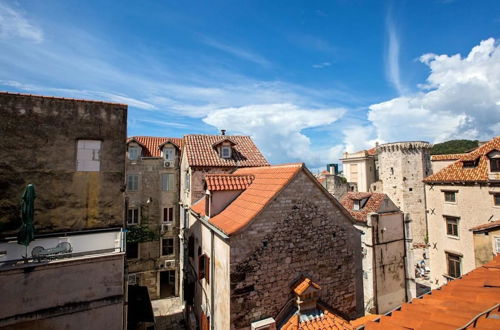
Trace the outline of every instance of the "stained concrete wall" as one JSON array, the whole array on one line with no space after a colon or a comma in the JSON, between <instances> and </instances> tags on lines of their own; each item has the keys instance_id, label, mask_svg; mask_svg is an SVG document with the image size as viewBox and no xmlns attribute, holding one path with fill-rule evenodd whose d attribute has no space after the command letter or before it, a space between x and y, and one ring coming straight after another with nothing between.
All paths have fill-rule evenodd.
<instances>
[{"instance_id":1,"label":"stained concrete wall","mask_svg":"<svg viewBox=\"0 0 500 330\"><path fill-rule=\"evenodd\" d=\"M473 233L474 246L475 258L475 266L479 267L487 263L492 260L495 255L497 254L496 250L495 241L500 239L500 228L498 227L490 230L481 231Z\"/></svg>"},{"instance_id":2,"label":"stained concrete wall","mask_svg":"<svg viewBox=\"0 0 500 330\"><path fill-rule=\"evenodd\" d=\"M180 187L179 176L179 160L180 156L177 150L177 156L173 167L163 167L164 158L146 158L134 160L126 159L126 175L135 174L139 176L139 186L137 191L126 190L127 203L129 208L140 208L140 225L146 227L156 234L155 240L139 243L139 259L128 259L128 273L138 275L138 284L147 286L151 299L160 299L160 292L159 271L176 270L176 277L175 294L178 295L180 291L179 281L180 249L178 237L179 233L180 216L178 208ZM161 232L161 225L163 221L163 208L172 207L174 214L174 220L168 230ZM161 238L174 238L174 254L169 256L161 256ZM165 173L172 174L174 182L172 191L162 191L161 175ZM165 260L175 260L174 265L165 268ZM140 146L134 143L129 143L130 146Z\"/></svg>"},{"instance_id":3,"label":"stained concrete wall","mask_svg":"<svg viewBox=\"0 0 500 330\"><path fill-rule=\"evenodd\" d=\"M35 207L35 226L38 233L81 230L95 228L122 227L124 212L124 201L122 192L125 170L124 166L127 111L126 105L53 98L5 93L0 93L0 129L2 136L0 147L0 236L9 236L20 227L19 212L21 194L28 183L35 184L37 196ZM76 161L77 141L81 139L102 141L100 156L100 172L76 172Z\"/></svg>"},{"instance_id":4,"label":"stained concrete wall","mask_svg":"<svg viewBox=\"0 0 500 330\"><path fill-rule=\"evenodd\" d=\"M0 297L0 328L5 327L12 329L26 329L35 324L37 329L63 329L68 327L73 328L77 325L87 329L122 329L123 323L123 290L124 256L122 252L91 257L87 256L44 263L23 265L12 269L0 269L0 280L2 284L2 293Z\"/></svg>"},{"instance_id":5,"label":"stained concrete wall","mask_svg":"<svg viewBox=\"0 0 500 330\"><path fill-rule=\"evenodd\" d=\"M461 270L462 274L472 271L476 266L474 251L474 242L473 233L469 230L476 226L487 223L491 219L500 219L500 208L495 206L492 193L500 193L500 188L484 184L464 185L436 185L426 185L429 231L431 283L433 288L439 287L447 282L446 274L448 274L446 252L461 255ZM445 215L459 217L458 228L458 237L447 235ZM445 190L456 191L456 202L446 202L443 195Z\"/></svg>"},{"instance_id":6,"label":"stained concrete wall","mask_svg":"<svg viewBox=\"0 0 500 330\"><path fill-rule=\"evenodd\" d=\"M304 275L321 285L320 299L345 316L353 318L363 313L363 292L360 233L354 226L352 220L344 212L342 206L332 201L332 197L317 184L316 179L301 171L285 189L244 229L230 237L231 255L231 329L247 329L252 322L270 317L275 317L283 306L293 297L290 287L300 276Z\"/></svg>"}]
</instances>

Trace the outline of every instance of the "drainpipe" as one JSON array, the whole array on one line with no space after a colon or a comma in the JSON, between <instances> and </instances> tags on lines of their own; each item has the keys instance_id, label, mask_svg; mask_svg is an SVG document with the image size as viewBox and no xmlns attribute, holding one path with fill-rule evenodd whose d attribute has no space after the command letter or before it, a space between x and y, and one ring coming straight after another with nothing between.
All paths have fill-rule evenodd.
<instances>
[{"instance_id":1,"label":"drainpipe","mask_svg":"<svg viewBox=\"0 0 500 330\"><path fill-rule=\"evenodd\" d=\"M379 218L378 215L372 215L371 222L372 220L372 243L373 249L372 260L373 276L374 296L374 300L375 314L379 313L378 293L377 286L377 269L376 256L377 248L378 244L376 244L375 235L378 239L378 231L379 221L378 223ZM374 225L374 219L376 219L376 225Z\"/></svg>"},{"instance_id":2,"label":"drainpipe","mask_svg":"<svg viewBox=\"0 0 500 330\"><path fill-rule=\"evenodd\" d=\"M401 216L403 228L403 232L404 252L404 257L403 259L405 272L405 301L408 302L409 300L409 296L408 292L409 288L409 271L410 271L408 262L407 239L405 218L404 213L401 213Z\"/></svg>"}]
</instances>

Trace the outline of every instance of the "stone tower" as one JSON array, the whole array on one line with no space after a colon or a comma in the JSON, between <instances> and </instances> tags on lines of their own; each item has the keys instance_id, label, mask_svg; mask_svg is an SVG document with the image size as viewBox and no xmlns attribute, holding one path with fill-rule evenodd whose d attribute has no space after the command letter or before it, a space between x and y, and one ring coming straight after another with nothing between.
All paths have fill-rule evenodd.
<instances>
[{"instance_id":1,"label":"stone tower","mask_svg":"<svg viewBox=\"0 0 500 330\"><path fill-rule=\"evenodd\" d=\"M411 220L411 231L408 236L413 238L413 247L422 247L426 240L427 230L426 220L425 191L423 179L431 174L431 167L429 150L431 146L428 142L414 141L408 142L398 142L379 145L377 148L379 176L383 190L390 198L405 214L406 219Z\"/></svg>"}]
</instances>

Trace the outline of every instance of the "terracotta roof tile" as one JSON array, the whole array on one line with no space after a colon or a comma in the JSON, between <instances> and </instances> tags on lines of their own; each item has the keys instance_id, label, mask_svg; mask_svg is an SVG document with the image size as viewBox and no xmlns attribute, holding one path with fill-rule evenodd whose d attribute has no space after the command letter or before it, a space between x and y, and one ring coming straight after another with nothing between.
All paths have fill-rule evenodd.
<instances>
[{"instance_id":1,"label":"terracotta roof tile","mask_svg":"<svg viewBox=\"0 0 500 330\"><path fill-rule=\"evenodd\" d=\"M368 213L377 212L385 199L388 198L386 194L380 193L358 192L349 192L344 194L340 201L341 204L347 209L354 219L361 222L366 222ZM353 210L355 200L361 200L365 198L368 198L368 200L364 206L359 210Z\"/></svg>"},{"instance_id":2,"label":"terracotta roof tile","mask_svg":"<svg viewBox=\"0 0 500 330\"><path fill-rule=\"evenodd\" d=\"M498 136L471 152L462 155L456 162L425 178L423 181L427 183L452 182L488 182L488 170L489 164L487 154L493 150L500 150L500 136ZM463 161L476 161L479 160L477 166L469 168L463 166Z\"/></svg>"},{"instance_id":3,"label":"terracotta roof tile","mask_svg":"<svg viewBox=\"0 0 500 330\"><path fill-rule=\"evenodd\" d=\"M142 152L142 157L161 157L161 151L160 146L168 142L172 143L180 149L182 148L183 140L182 138L159 137L141 136L135 136L127 139L127 144L133 141L136 142L143 147Z\"/></svg>"},{"instance_id":4,"label":"terracotta roof tile","mask_svg":"<svg viewBox=\"0 0 500 330\"><path fill-rule=\"evenodd\" d=\"M317 289L320 289L320 286L312 281L311 279L307 278L303 277L305 278L301 278L292 288L293 292L298 295L300 295L304 293L308 288L312 286Z\"/></svg>"},{"instance_id":5,"label":"terracotta roof tile","mask_svg":"<svg viewBox=\"0 0 500 330\"><path fill-rule=\"evenodd\" d=\"M229 235L234 233L246 226L253 218L259 214L272 199L275 195L281 191L303 167L302 163L292 164L270 166L247 168L241 168L235 171L232 175L237 176L254 176L253 180L243 192L220 213L210 219L210 222ZM204 201L200 200L191 207L192 210L200 214L204 211Z\"/></svg>"},{"instance_id":6,"label":"terracotta roof tile","mask_svg":"<svg viewBox=\"0 0 500 330\"><path fill-rule=\"evenodd\" d=\"M230 190L243 190L247 188L251 184L254 179L253 175L217 174L207 174L205 177L205 181L207 185L207 189L211 191Z\"/></svg>"},{"instance_id":7,"label":"terracotta roof tile","mask_svg":"<svg viewBox=\"0 0 500 330\"><path fill-rule=\"evenodd\" d=\"M500 227L500 220L496 220L488 223L482 224L478 226L471 228L470 231L479 231L493 228Z\"/></svg>"},{"instance_id":8,"label":"terracotta roof tile","mask_svg":"<svg viewBox=\"0 0 500 330\"><path fill-rule=\"evenodd\" d=\"M473 320L478 320L474 328L481 329L500 328L500 318L491 318L483 313L495 307L495 311L489 315L499 312L497 307L500 301L500 255L497 255L490 263L478 268L460 278L455 280L428 294L404 304L397 310L376 320L367 322L363 329L454 329L463 327Z\"/></svg>"},{"instance_id":9,"label":"terracotta roof tile","mask_svg":"<svg viewBox=\"0 0 500 330\"><path fill-rule=\"evenodd\" d=\"M184 138L184 151L186 154L188 162L190 166L207 167L249 167L268 166L269 164L249 136L232 136L210 135L186 135ZM232 157L228 159L220 157L214 145L224 141L229 140L234 143Z\"/></svg>"},{"instance_id":10,"label":"terracotta roof tile","mask_svg":"<svg viewBox=\"0 0 500 330\"><path fill-rule=\"evenodd\" d=\"M206 201L205 197L203 197L192 205L191 208L193 211L202 216L206 216L205 209L206 211Z\"/></svg>"},{"instance_id":11,"label":"terracotta roof tile","mask_svg":"<svg viewBox=\"0 0 500 330\"><path fill-rule=\"evenodd\" d=\"M457 160L461 157L465 155L464 153L461 153L457 154L450 154L432 155L431 157L431 161L442 161Z\"/></svg>"},{"instance_id":12,"label":"terracotta roof tile","mask_svg":"<svg viewBox=\"0 0 500 330\"><path fill-rule=\"evenodd\" d=\"M288 329L301 330L323 330L340 329L338 330L354 329L347 321L331 312L326 309L322 309L322 315L314 318L310 320L301 321L299 315L296 314L291 316L281 327L282 330Z\"/></svg>"},{"instance_id":13,"label":"terracotta roof tile","mask_svg":"<svg viewBox=\"0 0 500 330\"><path fill-rule=\"evenodd\" d=\"M366 150L366 151L368 155L372 155L373 156L377 154L377 147L373 147L373 148Z\"/></svg>"}]
</instances>

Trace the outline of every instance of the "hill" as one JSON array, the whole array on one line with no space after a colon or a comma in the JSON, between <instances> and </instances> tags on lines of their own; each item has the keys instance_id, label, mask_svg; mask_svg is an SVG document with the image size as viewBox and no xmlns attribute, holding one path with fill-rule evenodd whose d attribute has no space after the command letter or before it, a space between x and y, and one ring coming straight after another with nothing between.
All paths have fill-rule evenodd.
<instances>
[{"instance_id":1,"label":"hill","mask_svg":"<svg viewBox=\"0 0 500 330\"><path fill-rule=\"evenodd\" d=\"M452 140L441 143L438 143L433 146L430 151L431 156L432 155L447 154L464 153L472 150L478 147L478 140Z\"/></svg>"}]
</instances>

